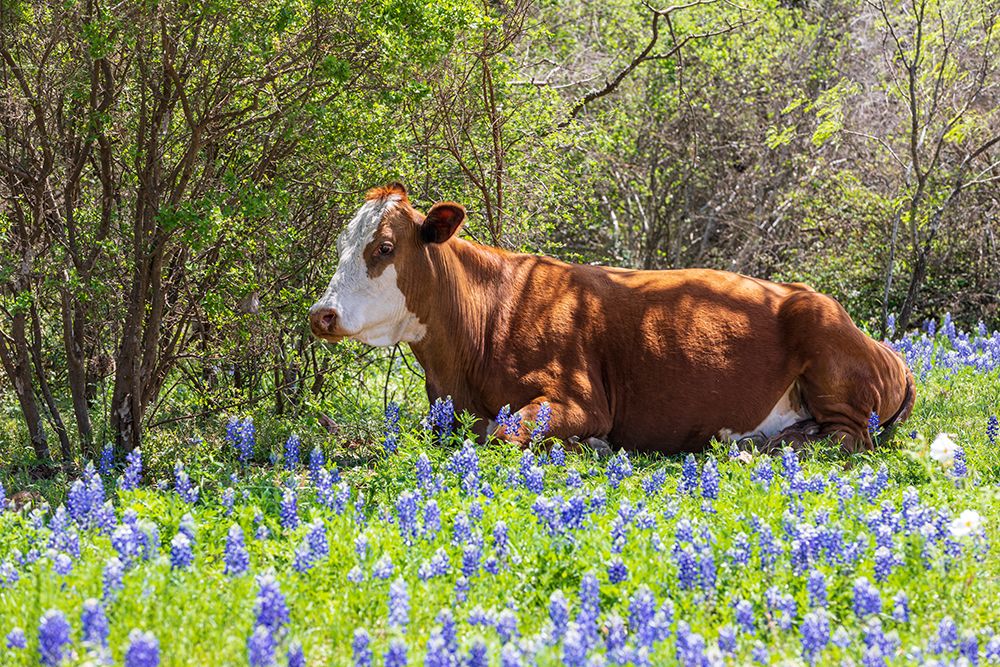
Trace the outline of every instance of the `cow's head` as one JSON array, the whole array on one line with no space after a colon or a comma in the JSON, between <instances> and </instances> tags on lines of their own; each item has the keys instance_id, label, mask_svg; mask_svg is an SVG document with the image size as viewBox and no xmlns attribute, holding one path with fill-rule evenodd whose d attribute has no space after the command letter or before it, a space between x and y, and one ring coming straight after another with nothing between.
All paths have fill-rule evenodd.
<instances>
[{"instance_id":1,"label":"cow's head","mask_svg":"<svg viewBox=\"0 0 1000 667\"><path fill-rule=\"evenodd\" d=\"M425 217L410 206L405 188L397 182L368 192L367 201L336 239L340 263L325 293L310 309L310 328L317 337L334 343L344 338L353 338L374 346L387 346L402 342L418 342L427 330L407 304L407 294L418 294L421 279L428 280L427 271L428 245L445 243L455 234L465 218L465 209L460 205L448 202L434 204Z\"/></svg>"}]
</instances>

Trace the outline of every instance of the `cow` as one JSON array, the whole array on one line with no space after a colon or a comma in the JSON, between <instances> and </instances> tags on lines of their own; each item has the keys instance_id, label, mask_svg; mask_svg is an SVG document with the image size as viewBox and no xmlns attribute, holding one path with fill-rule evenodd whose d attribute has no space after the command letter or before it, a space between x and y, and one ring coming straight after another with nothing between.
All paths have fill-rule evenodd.
<instances>
[{"instance_id":1,"label":"cow","mask_svg":"<svg viewBox=\"0 0 1000 667\"><path fill-rule=\"evenodd\" d=\"M456 411L466 410L477 418L475 432L528 446L529 430L491 421L506 406L526 424L535 421L542 406L548 403L550 436L592 446L671 454L702 450L713 440L750 442L761 449L827 438L851 452L875 447L869 422L874 412L885 430L908 417L916 400L912 373L897 352L865 335L836 300L799 283L778 283L714 269L636 270L566 263L550 257L504 251L456 236L467 215L464 206L451 202L435 203L424 216L411 205L405 187L394 183L370 191L363 205L336 240L340 261L325 293L310 309L309 320L313 335L333 343L349 337L376 347L407 343L424 370L429 400L451 396Z\"/></svg>"}]
</instances>

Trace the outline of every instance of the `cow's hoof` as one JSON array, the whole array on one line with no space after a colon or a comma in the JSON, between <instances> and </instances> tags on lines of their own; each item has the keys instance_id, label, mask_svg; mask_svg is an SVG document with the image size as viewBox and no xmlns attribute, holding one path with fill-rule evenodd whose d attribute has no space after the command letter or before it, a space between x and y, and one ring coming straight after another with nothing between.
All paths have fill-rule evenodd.
<instances>
[{"instance_id":1,"label":"cow's hoof","mask_svg":"<svg viewBox=\"0 0 1000 667\"><path fill-rule=\"evenodd\" d=\"M590 437L583 442L590 448L599 459L603 459L610 458L613 454L612 450L608 442L596 437Z\"/></svg>"}]
</instances>

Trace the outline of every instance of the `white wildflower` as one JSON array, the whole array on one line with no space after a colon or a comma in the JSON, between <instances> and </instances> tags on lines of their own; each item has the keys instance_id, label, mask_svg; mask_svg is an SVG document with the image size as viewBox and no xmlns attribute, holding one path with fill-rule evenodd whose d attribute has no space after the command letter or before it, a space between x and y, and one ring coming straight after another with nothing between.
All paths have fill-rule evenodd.
<instances>
[{"instance_id":1,"label":"white wildflower","mask_svg":"<svg viewBox=\"0 0 1000 667\"><path fill-rule=\"evenodd\" d=\"M949 528L953 536L961 538L971 534L980 532L982 529L982 519L980 514L974 510L963 510L958 517L951 521Z\"/></svg>"},{"instance_id":2,"label":"white wildflower","mask_svg":"<svg viewBox=\"0 0 1000 667\"><path fill-rule=\"evenodd\" d=\"M955 455L959 446L955 443L950 434L946 433L940 433L931 444L930 453L931 458L941 463L943 467L948 467L953 464Z\"/></svg>"}]
</instances>

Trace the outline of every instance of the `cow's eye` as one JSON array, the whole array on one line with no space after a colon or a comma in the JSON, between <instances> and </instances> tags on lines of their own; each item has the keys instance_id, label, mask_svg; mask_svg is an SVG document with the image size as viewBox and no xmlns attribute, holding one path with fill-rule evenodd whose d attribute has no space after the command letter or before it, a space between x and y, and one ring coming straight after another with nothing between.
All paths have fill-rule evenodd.
<instances>
[{"instance_id":1,"label":"cow's eye","mask_svg":"<svg viewBox=\"0 0 1000 667\"><path fill-rule=\"evenodd\" d=\"M394 249L392 243L388 242L384 242L379 245L378 251L379 256L386 256L391 255Z\"/></svg>"}]
</instances>

